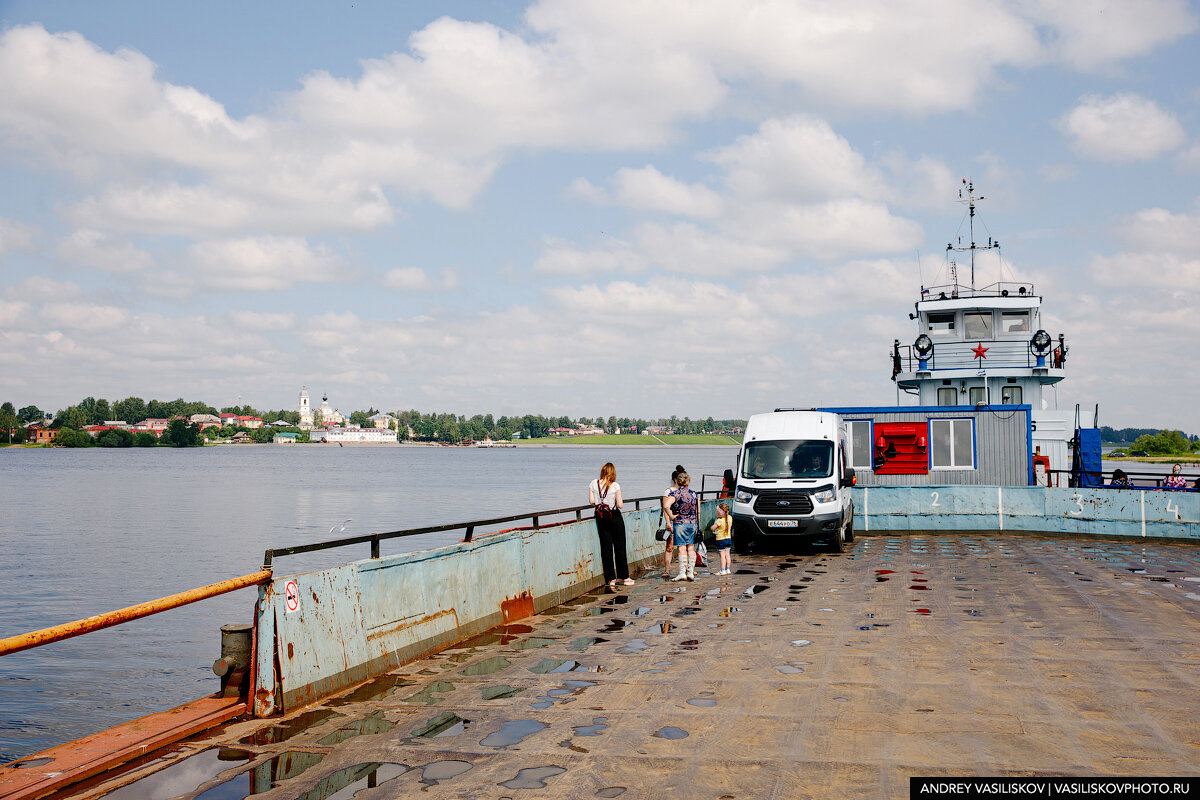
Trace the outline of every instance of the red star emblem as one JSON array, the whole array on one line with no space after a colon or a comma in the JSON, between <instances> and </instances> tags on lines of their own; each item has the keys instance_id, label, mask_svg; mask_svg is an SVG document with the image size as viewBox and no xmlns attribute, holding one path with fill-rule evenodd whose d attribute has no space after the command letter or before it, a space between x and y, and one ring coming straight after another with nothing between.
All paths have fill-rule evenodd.
<instances>
[{"instance_id":1,"label":"red star emblem","mask_svg":"<svg viewBox=\"0 0 1200 800\"><path fill-rule=\"evenodd\" d=\"M976 348L972 348L972 352L974 353L974 358L980 359L982 360L987 358L985 354L989 348L983 347L981 341Z\"/></svg>"}]
</instances>

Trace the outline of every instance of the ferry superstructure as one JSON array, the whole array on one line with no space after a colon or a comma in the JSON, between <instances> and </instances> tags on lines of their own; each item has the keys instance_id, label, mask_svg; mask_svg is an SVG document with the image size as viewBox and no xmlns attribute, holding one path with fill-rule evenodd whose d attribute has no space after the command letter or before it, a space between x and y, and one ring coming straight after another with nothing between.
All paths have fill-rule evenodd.
<instances>
[{"instance_id":1,"label":"ferry superstructure","mask_svg":"<svg viewBox=\"0 0 1200 800\"><path fill-rule=\"evenodd\" d=\"M893 341L892 376L898 391L913 396L919 406L969 406L1030 405L1034 431L1033 442L1051 458L1053 468L1066 468L1066 445L1073 424L1068 412L1058 410L1056 387L1066 376L1068 345L1064 333L1050 334L1042 318L1042 297L1031 282L1002 281L976 286L977 253L994 251L999 258L1000 242L989 237L986 245L975 241L976 202L985 198L976 195L972 183L964 180L959 200L969 206L969 241L946 244L950 283L920 288L920 295L909 318L917 324L917 335L910 346ZM970 278L967 284L960 283L954 253L969 253Z\"/></svg>"}]
</instances>

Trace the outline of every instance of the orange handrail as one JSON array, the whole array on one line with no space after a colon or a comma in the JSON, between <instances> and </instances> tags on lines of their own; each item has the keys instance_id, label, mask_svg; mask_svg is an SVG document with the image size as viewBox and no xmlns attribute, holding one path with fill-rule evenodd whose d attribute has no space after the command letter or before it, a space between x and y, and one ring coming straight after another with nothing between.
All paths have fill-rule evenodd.
<instances>
[{"instance_id":1,"label":"orange handrail","mask_svg":"<svg viewBox=\"0 0 1200 800\"><path fill-rule=\"evenodd\" d=\"M272 576L272 570L263 570L256 573L241 576L103 614L11 637L0 639L0 656L13 653L109 627L158 613L270 580Z\"/></svg>"}]
</instances>

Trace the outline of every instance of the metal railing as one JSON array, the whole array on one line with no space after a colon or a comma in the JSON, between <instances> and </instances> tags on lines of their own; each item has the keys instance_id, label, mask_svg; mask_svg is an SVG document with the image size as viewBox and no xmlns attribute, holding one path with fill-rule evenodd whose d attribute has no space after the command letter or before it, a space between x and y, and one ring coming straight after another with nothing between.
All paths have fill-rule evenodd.
<instances>
[{"instance_id":1,"label":"metal railing","mask_svg":"<svg viewBox=\"0 0 1200 800\"><path fill-rule=\"evenodd\" d=\"M1114 471L1099 471L1081 470L1082 474L1100 479L1100 485L1093 488L1123 488L1147 490L1180 491L1200 491L1197 486L1200 476L1181 475L1189 485L1186 487L1166 487L1162 484L1168 475L1156 472L1135 472L1123 471L1131 484L1127 486L1111 486ZM1068 469L1047 470L1052 486L1074 487L1074 472Z\"/></svg>"},{"instance_id":2,"label":"metal railing","mask_svg":"<svg viewBox=\"0 0 1200 800\"><path fill-rule=\"evenodd\" d=\"M179 593L107 613L15 636L0 639L0 656L13 653L103 629L244 588L269 581L273 575L268 567L264 567L261 571Z\"/></svg>"},{"instance_id":3,"label":"metal railing","mask_svg":"<svg viewBox=\"0 0 1200 800\"><path fill-rule=\"evenodd\" d=\"M594 507L588 504L523 514L441 525L369 534L289 547L268 549L264 554L263 569L271 569L274 557L292 555L363 544L370 544L370 559L380 559L380 545L382 541L425 534L461 530L465 532L462 542L472 542L476 528L529 520L533 530L543 527L542 518L574 513L574 521L583 521L585 511L591 511ZM634 503L634 511L641 510L641 503L661 503L661 496L651 496L625 500L625 504ZM696 493L703 499L706 495L712 497L720 496L720 490L702 490ZM549 524L554 525L562 524L570 520L561 520Z\"/></svg>"}]
</instances>

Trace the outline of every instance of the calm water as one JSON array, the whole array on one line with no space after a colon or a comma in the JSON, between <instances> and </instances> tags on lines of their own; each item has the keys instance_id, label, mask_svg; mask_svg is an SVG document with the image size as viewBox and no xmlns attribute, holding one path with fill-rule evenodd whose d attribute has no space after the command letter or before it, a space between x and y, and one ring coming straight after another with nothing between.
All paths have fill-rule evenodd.
<instances>
[{"instance_id":1,"label":"calm water","mask_svg":"<svg viewBox=\"0 0 1200 800\"><path fill-rule=\"evenodd\" d=\"M0 449L0 477L4 506L0 513L0 638L112 610L258 570L266 549L356 535L586 504L586 486L606 460L614 462L625 498L660 495L676 462L686 465L698 490L702 473L717 475L733 465L735 447L525 447L510 449L398 447L231 446L196 449ZM220 686L210 667L219 654L221 624L250 621L257 590L251 588L92 634L0 658L0 763L214 692ZM276 560L276 576L368 558L369 545ZM460 540L461 531L384 542L383 554L435 547ZM351 518L343 533L329 529ZM708 478L708 488L718 488L720 479Z\"/></svg>"}]
</instances>

